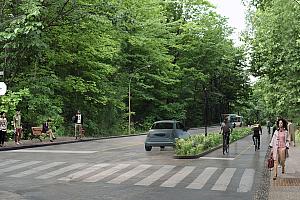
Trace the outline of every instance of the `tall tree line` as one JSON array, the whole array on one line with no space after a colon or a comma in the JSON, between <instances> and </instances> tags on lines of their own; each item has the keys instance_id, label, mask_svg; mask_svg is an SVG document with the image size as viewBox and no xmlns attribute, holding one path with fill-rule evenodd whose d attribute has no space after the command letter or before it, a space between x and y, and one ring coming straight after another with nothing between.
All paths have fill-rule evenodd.
<instances>
[{"instance_id":1,"label":"tall tree line","mask_svg":"<svg viewBox=\"0 0 300 200\"><path fill-rule=\"evenodd\" d=\"M29 126L38 125L48 118L52 118L59 132L66 134L72 130L71 116L79 109L83 113L87 132L92 135L122 134L126 132L128 121L128 88L131 84L132 126L139 129L147 128L153 121L163 119L175 119L183 121L190 127L203 125L205 110L204 91L207 90L208 104L208 123L218 122L220 114L233 111L233 107L241 103L249 93L248 76L243 69L244 54L242 48L235 47L229 37L232 32L225 19L216 13L213 6L205 0L185 0L177 1L155 0L4 0L0 2L0 27L1 67L5 73L4 80L8 86L9 93L1 98L2 104L1 109L8 112L10 117L16 108L21 109L24 121ZM14 104L7 104L17 98Z\"/></svg>"},{"instance_id":2,"label":"tall tree line","mask_svg":"<svg viewBox=\"0 0 300 200\"><path fill-rule=\"evenodd\" d=\"M292 119L300 120L300 100L299 96L300 88L299 84L300 68L300 2L296 0L256 0L254 1L248 1L252 7L249 17L252 27L248 35L249 36L247 40L251 50L251 73L261 78L254 87L253 98L257 104L255 110L261 113L261 118L275 118L278 116L286 117Z\"/></svg>"}]
</instances>

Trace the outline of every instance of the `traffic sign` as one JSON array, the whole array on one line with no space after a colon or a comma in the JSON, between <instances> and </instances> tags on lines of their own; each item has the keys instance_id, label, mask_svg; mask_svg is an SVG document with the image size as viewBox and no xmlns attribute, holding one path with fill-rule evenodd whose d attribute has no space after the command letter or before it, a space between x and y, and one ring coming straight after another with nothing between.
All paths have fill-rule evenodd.
<instances>
[{"instance_id":1,"label":"traffic sign","mask_svg":"<svg viewBox=\"0 0 300 200\"><path fill-rule=\"evenodd\" d=\"M5 94L7 90L7 86L4 82L0 82L0 96L5 95Z\"/></svg>"}]
</instances>

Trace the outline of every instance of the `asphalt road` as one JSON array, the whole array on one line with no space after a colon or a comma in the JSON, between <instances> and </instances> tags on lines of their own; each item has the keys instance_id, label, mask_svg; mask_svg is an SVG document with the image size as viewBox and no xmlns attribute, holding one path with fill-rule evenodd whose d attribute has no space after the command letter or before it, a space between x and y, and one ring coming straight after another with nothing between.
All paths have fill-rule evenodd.
<instances>
[{"instance_id":1,"label":"asphalt road","mask_svg":"<svg viewBox=\"0 0 300 200\"><path fill-rule=\"evenodd\" d=\"M231 144L229 155L223 155L220 149L198 159L173 159L174 152L172 148L165 148L164 152L157 148L153 148L151 152L145 152L143 143L146 136L139 136L109 139L86 142L10 151L0 153L0 199L31 199L35 200L72 199L135 200L147 199L179 200L208 199L213 198L214 200L251 199L255 191L255 185L259 184L264 165L264 158L268 147L267 142L269 137L265 131L262 138L262 145L261 150L255 152L250 136ZM212 127L209 131L218 131L220 127ZM195 134L202 130L190 130Z\"/></svg>"}]
</instances>

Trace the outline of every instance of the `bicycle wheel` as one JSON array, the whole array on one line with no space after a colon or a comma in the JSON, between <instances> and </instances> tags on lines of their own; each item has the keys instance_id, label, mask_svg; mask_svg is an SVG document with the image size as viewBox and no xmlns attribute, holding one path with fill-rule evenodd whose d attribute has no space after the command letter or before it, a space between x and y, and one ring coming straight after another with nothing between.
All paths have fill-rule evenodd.
<instances>
[{"instance_id":1,"label":"bicycle wheel","mask_svg":"<svg viewBox=\"0 0 300 200\"><path fill-rule=\"evenodd\" d=\"M224 134L223 136L223 155L225 155L225 153L227 150L226 140L226 136Z\"/></svg>"},{"instance_id":2,"label":"bicycle wheel","mask_svg":"<svg viewBox=\"0 0 300 200\"><path fill-rule=\"evenodd\" d=\"M228 138L229 140L229 135L227 135L226 138L226 145L227 143L226 148L226 153L229 153L229 144L228 140L229 142Z\"/></svg>"},{"instance_id":3,"label":"bicycle wheel","mask_svg":"<svg viewBox=\"0 0 300 200\"><path fill-rule=\"evenodd\" d=\"M226 153L229 153L229 144L227 144L226 147Z\"/></svg>"}]
</instances>

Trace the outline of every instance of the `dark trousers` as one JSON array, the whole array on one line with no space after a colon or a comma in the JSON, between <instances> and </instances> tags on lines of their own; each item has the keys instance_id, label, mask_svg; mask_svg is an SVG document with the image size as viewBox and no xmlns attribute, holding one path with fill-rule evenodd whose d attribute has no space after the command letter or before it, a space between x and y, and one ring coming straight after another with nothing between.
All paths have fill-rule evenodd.
<instances>
[{"instance_id":1,"label":"dark trousers","mask_svg":"<svg viewBox=\"0 0 300 200\"><path fill-rule=\"evenodd\" d=\"M5 141L6 133L6 131L4 131L0 130L0 144L3 145Z\"/></svg>"},{"instance_id":2,"label":"dark trousers","mask_svg":"<svg viewBox=\"0 0 300 200\"><path fill-rule=\"evenodd\" d=\"M230 138L230 133L224 133L223 136L223 141L225 141L225 136L226 138L226 144L229 144Z\"/></svg>"},{"instance_id":3,"label":"dark trousers","mask_svg":"<svg viewBox=\"0 0 300 200\"><path fill-rule=\"evenodd\" d=\"M255 137L259 138L258 139L258 142L257 147L260 148L260 135L253 135L252 137L254 145L255 143Z\"/></svg>"}]
</instances>

